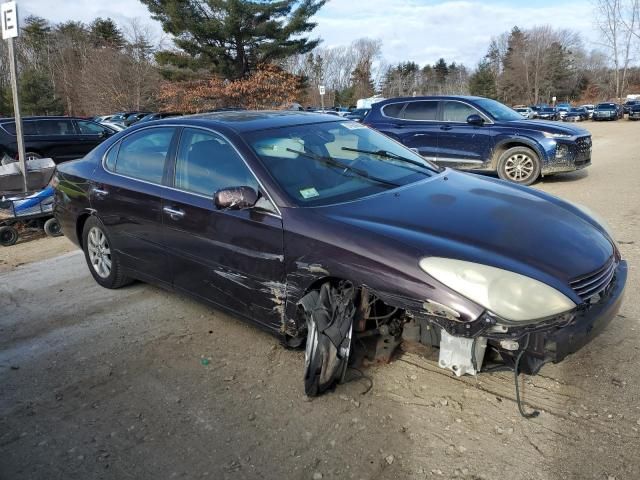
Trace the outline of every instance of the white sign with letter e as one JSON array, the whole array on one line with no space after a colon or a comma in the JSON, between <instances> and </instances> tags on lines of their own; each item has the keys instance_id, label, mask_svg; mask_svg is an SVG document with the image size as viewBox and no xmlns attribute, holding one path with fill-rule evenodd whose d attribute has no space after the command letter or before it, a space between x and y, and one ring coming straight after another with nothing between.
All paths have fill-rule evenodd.
<instances>
[{"instance_id":1,"label":"white sign with letter e","mask_svg":"<svg viewBox=\"0 0 640 480\"><path fill-rule=\"evenodd\" d=\"M2 38L5 39L14 38L18 36L18 24L17 7L15 1L0 4L0 12L1 16L0 21L2 29Z\"/></svg>"},{"instance_id":2,"label":"white sign with letter e","mask_svg":"<svg viewBox=\"0 0 640 480\"><path fill-rule=\"evenodd\" d=\"M325 95L325 86L323 85L319 85L318 87L320 95Z\"/></svg>"}]
</instances>

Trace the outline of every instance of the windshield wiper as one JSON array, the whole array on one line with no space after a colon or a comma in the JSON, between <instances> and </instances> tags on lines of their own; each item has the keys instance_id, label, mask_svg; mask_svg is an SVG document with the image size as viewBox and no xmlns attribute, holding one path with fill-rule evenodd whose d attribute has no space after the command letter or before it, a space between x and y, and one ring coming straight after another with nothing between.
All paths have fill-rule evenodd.
<instances>
[{"instance_id":1,"label":"windshield wiper","mask_svg":"<svg viewBox=\"0 0 640 480\"><path fill-rule=\"evenodd\" d=\"M367 171L345 164L330 157L326 157L298 150L287 148L287 151L309 158L324 164L342 169L353 173L363 178L393 187L399 187L400 185L378 177L370 175Z\"/></svg>"},{"instance_id":2,"label":"windshield wiper","mask_svg":"<svg viewBox=\"0 0 640 480\"><path fill-rule=\"evenodd\" d=\"M358 153L369 154L400 161L420 167L423 170L416 170L410 167L409 170L419 173L422 173L429 176L431 175L431 170L426 166L419 161L410 159L385 150L372 151L368 150L348 147L342 147L341 149L345 151L356 152ZM426 169L429 173L427 175Z\"/></svg>"}]
</instances>

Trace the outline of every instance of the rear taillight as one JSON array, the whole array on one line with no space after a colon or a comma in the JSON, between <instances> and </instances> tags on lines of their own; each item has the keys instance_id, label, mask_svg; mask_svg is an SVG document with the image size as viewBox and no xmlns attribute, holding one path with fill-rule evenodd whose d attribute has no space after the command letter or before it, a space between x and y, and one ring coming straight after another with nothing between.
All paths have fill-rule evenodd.
<instances>
[{"instance_id":1,"label":"rear taillight","mask_svg":"<svg viewBox=\"0 0 640 480\"><path fill-rule=\"evenodd\" d=\"M52 187L53 189L57 189L57 188L59 184L59 179L57 173L55 170L48 185Z\"/></svg>"}]
</instances>

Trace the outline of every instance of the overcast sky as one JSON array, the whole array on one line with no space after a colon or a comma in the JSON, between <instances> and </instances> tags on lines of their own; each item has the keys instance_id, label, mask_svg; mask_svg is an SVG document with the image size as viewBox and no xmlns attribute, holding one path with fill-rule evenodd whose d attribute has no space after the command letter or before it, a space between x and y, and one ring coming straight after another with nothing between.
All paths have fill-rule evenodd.
<instances>
[{"instance_id":1,"label":"overcast sky","mask_svg":"<svg viewBox=\"0 0 640 480\"><path fill-rule=\"evenodd\" d=\"M587 48L595 48L597 40L593 19L593 4L588 0L330 0L317 16L318 25L312 35L322 37L324 46L347 44L360 37L380 38L383 43L383 58L389 64L411 59L421 65L434 62L442 56L448 61L461 62L472 68L486 52L491 37L511 29L515 25L526 28L535 25L548 24L558 28L570 28L581 32ZM21 18L31 13L56 22L70 20L90 21L98 16L114 18L119 24L124 24L133 17L151 25L159 38L162 34L161 26L151 20L146 7L136 0L18 0Z\"/></svg>"}]
</instances>

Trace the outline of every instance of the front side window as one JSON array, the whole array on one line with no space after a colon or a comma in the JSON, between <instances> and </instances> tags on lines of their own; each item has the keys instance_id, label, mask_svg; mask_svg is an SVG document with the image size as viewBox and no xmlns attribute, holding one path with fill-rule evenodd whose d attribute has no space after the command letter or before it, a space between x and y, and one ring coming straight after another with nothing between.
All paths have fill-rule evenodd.
<instances>
[{"instance_id":1,"label":"front side window","mask_svg":"<svg viewBox=\"0 0 640 480\"><path fill-rule=\"evenodd\" d=\"M440 170L417 154L376 131L356 122L348 121L338 121L317 124L291 126L249 133L246 137L252 148L276 182L292 201L298 206L316 206L353 200L415 182L435 174Z\"/></svg>"},{"instance_id":2,"label":"front side window","mask_svg":"<svg viewBox=\"0 0 640 480\"><path fill-rule=\"evenodd\" d=\"M470 115L478 115L479 113L476 109L464 103L453 101L448 101L444 103L443 112L443 121L466 123L467 119ZM520 109L524 112L528 111L525 109Z\"/></svg>"},{"instance_id":3,"label":"front side window","mask_svg":"<svg viewBox=\"0 0 640 480\"><path fill-rule=\"evenodd\" d=\"M403 112L402 117L408 120L421 120L423 121L436 120L437 118L438 101L415 101L409 103Z\"/></svg>"},{"instance_id":4,"label":"front side window","mask_svg":"<svg viewBox=\"0 0 640 480\"><path fill-rule=\"evenodd\" d=\"M94 135L99 135L105 132L105 128L93 122L77 120L77 124L81 134Z\"/></svg>"},{"instance_id":5,"label":"front side window","mask_svg":"<svg viewBox=\"0 0 640 480\"><path fill-rule=\"evenodd\" d=\"M208 196L212 196L219 189L242 186L248 186L258 190L258 185L257 181L242 159L231 145L222 137L214 133L199 129L185 128L182 133L176 160L174 186L179 189Z\"/></svg>"},{"instance_id":6,"label":"front side window","mask_svg":"<svg viewBox=\"0 0 640 480\"><path fill-rule=\"evenodd\" d=\"M166 159L175 129L170 127L141 130L124 138L121 142L115 163L115 172L138 179L158 184L162 183ZM110 165L109 157L106 164ZM112 151L118 148L113 146Z\"/></svg>"}]
</instances>

